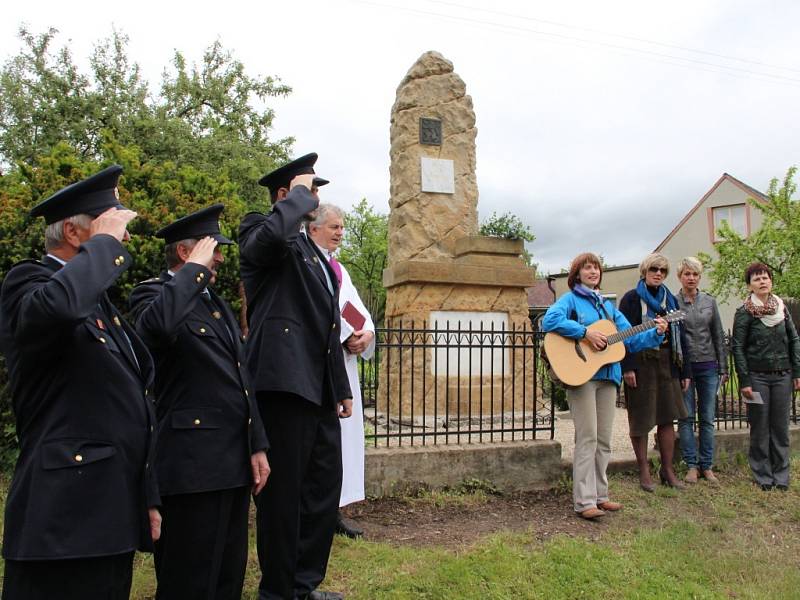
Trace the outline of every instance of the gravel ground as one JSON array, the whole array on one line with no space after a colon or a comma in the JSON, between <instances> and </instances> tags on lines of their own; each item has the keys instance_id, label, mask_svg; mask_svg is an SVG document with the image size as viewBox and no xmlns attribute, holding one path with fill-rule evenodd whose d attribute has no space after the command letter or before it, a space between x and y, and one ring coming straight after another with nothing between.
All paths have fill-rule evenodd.
<instances>
[{"instance_id":1,"label":"gravel ground","mask_svg":"<svg viewBox=\"0 0 800 600\"><path fill-rule=\"evenodd\" d=\"M633 459L634 455L629 436L627 412L624 408L616 408L612 441L612 459ZM569 411L556 413L556 421L554 439L560 442L562 446L562 459L571 462L574 451L574 425Z\"/></svg>"}]
</instances>

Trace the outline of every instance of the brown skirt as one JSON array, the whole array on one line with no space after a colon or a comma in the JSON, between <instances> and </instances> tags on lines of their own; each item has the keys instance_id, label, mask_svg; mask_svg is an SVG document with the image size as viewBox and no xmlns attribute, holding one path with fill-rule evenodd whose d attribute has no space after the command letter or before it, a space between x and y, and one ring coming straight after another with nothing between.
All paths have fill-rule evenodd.
<instances>
[{"instance_id":1,"label":"brown skirt","mask_svg":"<svg viewBox=\"0 0 800 600\"><path fill-rule=\"evenodd\" d=\"M673 376L671 365L671 350L668 346L655 350L645 350L638 354L639 367L636 373L637 387L633 389L625 384L625 390L630 436L646 436L654 426L671 424L675 419L688 417L684 402L679 379Z\"/></svg>"}]
</instances>

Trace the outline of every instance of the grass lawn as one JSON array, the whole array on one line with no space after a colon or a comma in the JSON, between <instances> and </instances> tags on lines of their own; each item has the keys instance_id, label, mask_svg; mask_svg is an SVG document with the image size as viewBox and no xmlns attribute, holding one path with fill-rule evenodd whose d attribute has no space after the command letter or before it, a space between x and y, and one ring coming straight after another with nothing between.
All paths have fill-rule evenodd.
<instances>
[{"instance_id":1,"label":"grass lawn","mask_svg":"<svg viewBox=\"0 0 800 600\"><path fill-rule=\"evenodd\" d=\"M477 538L473 544L456 546L410 545L399 540L353 541L336 537L324 588L344 592L348 598L463 598L486 599L527 598L557 599L588 598L800 598L800 493L797 482L789 492L763 492L751 485L748 468L741 464L720 472L723 485L715 489L702 481L683 493L660 487L655 494L642 493L631 475L614 475L611 480L612 496L625 504L624 510L588 527L562 512L552 517L559 533L544 538L536 532L547 524L501 531ZM402 500L417 511L437 512L466 503L492 509L493 495L479 492L470 498L453 494L428 494ZM137 555L132 599L153 598L154 580L151 556ZM253 536L244 598L257 599L258 569ZM558 493L567 513L571 504L568 486L562 481ZM800 455L793 462L793 482L800 481Z\"/></svg>"}]
</instances>

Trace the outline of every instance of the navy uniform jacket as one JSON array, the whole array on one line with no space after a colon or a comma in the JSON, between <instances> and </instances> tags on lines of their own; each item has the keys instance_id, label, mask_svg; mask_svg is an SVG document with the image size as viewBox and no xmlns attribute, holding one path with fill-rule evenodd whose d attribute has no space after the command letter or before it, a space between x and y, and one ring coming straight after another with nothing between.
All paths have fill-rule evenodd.
<instances>
[{"instance_id":1,"label":"navy uniform jacket","mask_svg":"<svg viewBox=\"0 0 800 600\"><path fill-rule=\"evenodd\" d=\"M248 366L256 391L288 392L318 405L327 397L338 402L352 397L346 374L339 338L340 319L336 276L313 242L299 231L303 216L316 208L319 203L304 186L295 186L284 200L275 203L271 214L249 213L241 223L239 234L241 276L244 282L248 305L249 338L248 343ZM331 295L322 269L326 269L334 291Z\"/></svg>"},{"instance_id":2,"label":"navy uniform jacket","mask_svg":"<svg viewBox=\"0 0 800 600\"><path fill-rule=\"evenodd\" d=\"M0 295L0 347L7 360L20 453L7 498L4 526L3 557L20 560L78 558L113 555L152 547L147 507L160 504L152 463L155 415L147 392L153 377L153 364L146 347L111 304L105 292L133 261L121 243L109 235L97 235L82 244L77 255L64 266L51 258L18 263L7 273Z\"/></svg>"},{"instance_id":3,"label":"navy uniform jacket","mask_svg":"<svg viewBox=\"0 0 800 600\"><path fill-rule=\"evenodd\" d=\"M200 295L212 274L202 265L187 263L172 276L166 272L157 278L143 282L135 287L130 298L137 331L150 349L156 364L155 386L156 408L159 423L157 445L159 487L162 495L221 490L250 485L252 481L250 457L253 452L266 449L268 444L252 391L249 387L244 360L244 343L235 317L228 305L210 289L211 302Z\"/></svg>"}]
</instances>

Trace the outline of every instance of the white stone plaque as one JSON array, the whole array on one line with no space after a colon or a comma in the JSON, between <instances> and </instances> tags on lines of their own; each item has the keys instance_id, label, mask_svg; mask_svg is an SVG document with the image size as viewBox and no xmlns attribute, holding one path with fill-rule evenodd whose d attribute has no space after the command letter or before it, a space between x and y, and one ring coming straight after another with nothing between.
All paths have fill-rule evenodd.
<instances>
[{"instance_id":1,"label":"white stone plaque","mask_svg":"<svg viewBox=\"0 0 800 600\"><path fill-rule=\"evenodd\" d=\"M426 192L451 194L455 194L454 171L454 164L453 160L445 159L437 159L426 157L421 157L421 191Z\"/></svg>"},{"instance_id":2,"label":"white stone plaque","mask_svg":"<svg viewBox=\"0 0 800 600\"><path fill-rule=\"evenodd\" d=\"M505 347L510 345L510 337L503 332L508 332L508 314L503 312L437 311L431 311L428 329L437 329L436 349L430 365L431 372L434 376L463 377L488 376L493 373L495 378L500 378L502 374L509 375L509 350Z\"/></svg>"}]
</instances>

